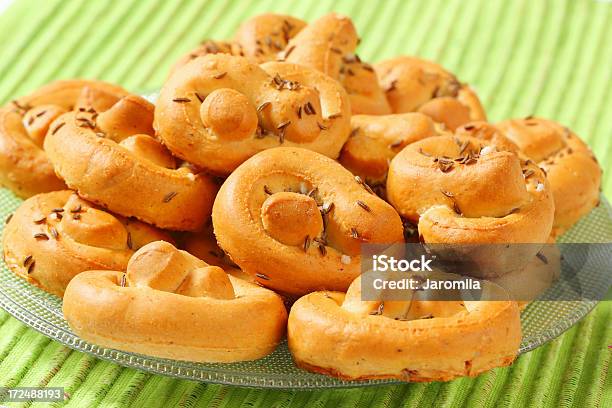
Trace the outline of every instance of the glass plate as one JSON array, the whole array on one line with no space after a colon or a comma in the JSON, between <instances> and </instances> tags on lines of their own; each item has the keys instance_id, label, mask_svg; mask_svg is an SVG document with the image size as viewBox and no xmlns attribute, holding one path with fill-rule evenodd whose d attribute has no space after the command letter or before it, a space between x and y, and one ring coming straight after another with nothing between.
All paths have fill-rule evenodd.
<instances>
[{"instance_id":1,"label":"glass plate","mask_svg":"<svg viewBox=\"0 0 612 408\"><path fill-rule=\"evenodd\" d=\"M72 332L63 317L61 308L62 302L60 298L49 294L27 283L10 272L2 262L0 270L0 306L13 316L35 330L73 349L125 366L163 375L199 381L240 386L275 388L300 388L304 389L350 387L393 383L393 380L343 381L299 369L293 363L285 341L271 355L256 361L227 364L215 364L195 363L162 359L99 347L81 339ZM587 314L598 302L591 301L533 301L522 313L523 338L519 353L525 353L560 335ZM593 211L562 238L561 242L612 242L612 214L610 204L602 197L601 205ZM21 201L6 189L0 189L0 217L5 218L17 208Z\"/></svg>"}]
</instances>

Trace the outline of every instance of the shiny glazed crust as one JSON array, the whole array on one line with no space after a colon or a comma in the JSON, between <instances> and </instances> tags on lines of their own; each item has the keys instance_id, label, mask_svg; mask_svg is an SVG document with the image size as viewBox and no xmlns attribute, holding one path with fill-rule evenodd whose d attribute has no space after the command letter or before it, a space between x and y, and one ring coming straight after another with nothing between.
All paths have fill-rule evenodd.
<instances>
[{"instance_id":1,"label":"shiny glazed crust","mask_svg":"<svg viewBox=\"0 0 612 408\"><path fill-rule=\"evenodd\" d=\"M63 190L34 196L23 202L11 218L4 231L3 240L4 259L9 269L29 282L55 295L62 296L67 285L72 278L83 271L94 269L124 269L133 251L149 242L162 239L172 241L168 235L144 223L115 216L81 199L71 191Z\"/></svg>"},{"instance_id":2,"label":"shiny glazed crust","mask_svg":"<svg viewBox=\"0 0 612 408\"><path fill-rule=\"evenodd\" d=\"M550 120L533 118L515 119L501 122L496 125L508 138L515 142L517 146L546 172L555 203L555 211L553 232L555 236L562 234L599 204L599 197L602 171L594 155L587 145L570 129Z\"/></svg>"},{"instance_id":3,"label":"shiny glazed crust","mask_svg":"<svg viewBox=\"0 0 612 408\"><path fill-rule=\"evenodd\" d=\"M222 53L237 56L244 56L256 63L260 63L277 60L280 52L284 50L289 40L293 37L307 24L303 21L288 15L272 13L262 13L246 20L240 25L231 41L225 41L205 40L195 48L180 57L172 67L170 75L184 65L190 61L204 55Z\"/></svg>"},{"instance_id":4,"label":"shiny glazed crust","mask_svg":"<svg viewBox=\"0 0 612 408\"><path fill-rule=\"evenodd\" d=\"M220 245L243 271L255 276L262 285L291 294L302 294L319 289L346 290L352 280L360 274L361 243L389 244L403 241L402 222L391 206L367 190L349 171L325 156L300 148L276 148L261 152L244 163L226 180L219 192L213 208L214 232Z\"/></svg>"},{"instance_id":5,"label":"shiny glazed crust","mask_svg":"<svg viewBox=\"0 0 612 408\"><path fill-rule=\"evenodd\" d=\"M199 230L209 217L217 187L211 179L203 174L193 174L186 168L174 169L174 160L161 144L152 137L153 106L140 97L130 95L118 101L109 109L99 114L95 112L75 112L62 115L51 126L51 130L45 140L45 149L57 172L70 188L76 189L82 197L124 216L133 217L162 228L176 230Z\"/></svg>"},{"instance_id":6,"label":"shiny glazed crust","mask_svg":"<svg viewBox=\"0 0 612 408\"><path fill-rule=\"evenodd\" d=\"M350 95L352 114L365 114L380 115L392 113L390 109L382 89L379 85L377 75L372 66L362 61L355 53L359 40L357 32L350 18L335 13L331 13L323 16L309 24L290 40L282 55L286 61L304 65L318 70L339 81Z\"/></svg>"},{"instance_id":7,"label":"shiny glazed crust","mask_svg":"<svg viewBox=\"0 0 612 408\"><path fill-rule=\"evenodd\" d=\"M418 225L419 233L425 242L438 243L546 243L551 230L554 208L550 186L543 173L533 161L523 159L515 153L500 148L489 141L468 136L435 136L409 145L392 160L387 181L388 199L401 215Z\"/></svg>"},{"instance_id":8,"label":"shiny glazed crust","mask_svg":"<svg viewBox=\"0 0 612 408\"><path fill-rule=\"evenodd\" d=\"M351 135L345 144L340 155L339 162L354 174L359 176L371 185L384 184L387 174L390 160L406 146L424 138L441 134L442 130L426 115L419 113L406 113L402 114L378 115L352 115L351 120Z\"/></svg>"},{"instance_id":9,"label":"shiny glazed crust","mask_svg":"<svg viewBox=\"0 0 612 408\"><path fill-rule=\"evenodd\" d=\"M347 94L336 81L313 69L283 62L270 62L259 66L245 58L219 54L201 57L184 66L172 76L163 87L155 109L155 127L159 136L167 147L177 156L217 174L227 175L245 160L260 151L281 145L307 148L336 159L349 133L350 108Z\"/></svg>"},{"instance_id":10,"label":"shiny glazed crust","mask_svg":"<svg viewBox=\"0 0 612 408\"><path fill-rule=\"evenodd\" d=\"M228 275L219 268L212 266L166 243L154 242L142 248L132 256L126 273L115 271L91 271L78 275L67 287L63 307L64 315L73 330L84 339L106 347L164 358L201 362L230 362L258 359L272 352L280 341L285 331L287 314L280 297L271 291Z\"/></svg>"},{"instance_id":11,"label":"shiny glazed crust","mask_svg":"<svg viewBox=\"0 0 612 408\"><path fill-rule=\"evenodd\" d=\"M521 339L520 316L516 302L508 301L444 302L421 302L419 309L432 312L424 317L403 318L386 311L393 303L397 309L410 310L410 301L385 303L373 301L361 302L358 277L346 295L338 292L315 292L302 297L292 306L288 324L288 344L296 364L304 369L348 380L393 378L404 381L424 382L429 381L446 381L463 376L475 376L492 368L511 364L516 357ZM455 312L449 313L447 303L454 303Z\"/></svg>"},{"instance_id":12,"label":"shiny glazed crust","mask_svg":"<svg viewBox=\"0 0 612 408\"><path fill-rule=\"evenodd\" d=\"M30 94L9 103L0 109L0 184L10 189L19 197L26 198L39 193L64 189L65 185L56 175L42 147L44 138L50 124L58 115L72 109L85 88L96 89L119 97L127 95L127 91L117 86L99 81L85 80L56 81L42 87Z\"/></svg>"},{"instance_id":13,"label":"shiny glazed crust","mask_svg":"<svg viewBox=\"0 0 612 408\"><path fill-rule=\"evenodd\" d=\"M455 130L459 126L470 121L486 120L486 116L483 108L475 92L468 86L459 82L456 77L439 65L432 62L414 57L402 56L376 63L374 67L393 113L400 113L418 111L430 116L437 122L442 123L451 130Z\"/></svg>"}]
</instances>

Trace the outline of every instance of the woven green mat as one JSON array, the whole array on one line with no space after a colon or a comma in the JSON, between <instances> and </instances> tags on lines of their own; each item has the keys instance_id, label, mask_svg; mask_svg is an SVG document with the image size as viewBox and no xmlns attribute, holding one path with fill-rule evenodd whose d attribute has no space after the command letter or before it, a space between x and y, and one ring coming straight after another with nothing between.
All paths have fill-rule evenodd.
<instances>
[{"instance_id":1,"label":"woven green mat","mask_svg":"<svg viewBox=\"0 0 612 408\"><path fill-rule=\"evenodd\" d=\"M173 59L204 38L227 38L244 18L265 11L286 12L309 20L332 9L352 16L363 39L359 55L372 62L399 54L415 54L438 61L476 87L492 120L532 114L553 118L572 127L593 147L604 168L604 192L612 198L612 62L612 3L606 0L548 1L520 0L335 1L285 0L242 1L48 0L17 1L0 15L0 101L6 101L53 79L76 77L98 78L122 84L129 89L142 92L159 88ZM65 348L19 323L4 312L0 312L0 386L64 386L70 397L67 406L160 407L179 406L250 407L355 406L528 406L612 407L612 375L609 369L612 340L612 301L600 304L587 318L559 338L519 358L512 367L494 370L475 379L460 379L449 383L415 384L317 392L256 390L204 384L152 375L111 364Z\"/></svg>"}]
</instances>

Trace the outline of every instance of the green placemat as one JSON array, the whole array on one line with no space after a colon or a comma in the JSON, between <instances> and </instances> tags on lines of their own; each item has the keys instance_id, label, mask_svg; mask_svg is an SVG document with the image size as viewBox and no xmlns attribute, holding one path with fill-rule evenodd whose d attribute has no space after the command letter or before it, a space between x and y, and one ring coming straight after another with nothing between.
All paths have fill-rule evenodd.
<instances>
[{"instance_id":1,"label":"green placemat","mask_svg":"<svg viewBox=\"0 0 612 408\"><path fill-rule=\"evenodd\" d=\"M161 85L173 60L204 38L228 38L241 20L264 11L286 12L309 20L331 10L351 15L363 39L359 54L366 60L375 61L400 54L414 54L436 60L476 87L492 120L532 114L553 118L571 127L592 145L604 168L611 169L612 139L612 5L608 0L546 1L523 0L515 1L482 0L312 1L307 0L219 1L73 0L69 1L17 0L0 17L0 101L6 101L53 79L76 77L98 78L118 83L134 91L154 90ZM612 375L609 370L612 339L612 302L600 304L586 319L556 340L521 357L512 367L494 370L475 379L460 379L449 383L415 384L317 392L271 391L202 384L147 374L108 363L70 350L29 329L5 313L0 311L0 386L64 386L70 397L68 406L210 406L221 407L243 405L257 407L348 406L473 406L612 406ZM604 175L604 192L612 198L612 180L607 171Z\"/></svg>"}]
</instances>

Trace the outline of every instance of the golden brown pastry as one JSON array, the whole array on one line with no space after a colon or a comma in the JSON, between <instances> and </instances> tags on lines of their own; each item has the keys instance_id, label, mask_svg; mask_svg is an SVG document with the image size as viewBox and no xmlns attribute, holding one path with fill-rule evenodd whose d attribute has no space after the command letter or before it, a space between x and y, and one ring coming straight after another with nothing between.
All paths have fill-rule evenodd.
<instances>
[{"instance_id":1,"label":"golden brown pastry","mask_svg":"<svg viewBox=\"0 0 612 408\"><path fill-rule=\"evenodd\" d=\"M162 240L145 245L131 257L126 272L110 271L94 271L82 273L72 280L65 293L63 308L65 317L74 332L86 340L106 347L164 358L201 362L227 362L251 360L263 357L273 351L284 334L287 314L281 298L273 292L226 274L220 267L212 266Z\"/></svg>"},{"instance_id":2,"label":"golden brown pastry","mask_svg":"<svg viewBox=\"0 0 612 408\"><path fill-rule=\"evenodd\" d=\"M217 187L211 179L203 174L194 174L186 167L176 168L175 160L168 150L154 137L152 126L154 106L141 97L130 95L100 106L100 99L94 96L89 107L82 106L73 112L62 115L53 123L43 146L58 175L64 179L69 187L75 189L82 197L124 216L133 217L165 229L178 230L199 230L209 217Z\"/></svg>"},{"instance_id":3,"label":"golden brown pastry","mask_svg":"<svg viewBox=\"0 0 612 408\"><path fill-rule=\"evenodd\" d=\"M378 82L377 75L372 66L362 61L355 52L360 39L350 18L334 13L330 13L319 18L309 24L290 40L282 55L286 61L303 65L316 69L339 81L350 95L352 114L367 114L378 115L391 113L390 107Z\"/></svg>"},{"instance_id":4,"label":"golden brown pastry","mask_svg":"<svg viewBox=\"0 0 612 408\"><path fill-rule=\"evenodd\" d=\"M237 30L234 39L242 48L244 56L250 58L259 63L276 60L279 53L285 49L290 39L296 35L306 26L306 22L297 18L288 15L271 13L265 13L253 17L244 21Z\"/></svg>"},{"instance_id":5,"label":"golden brown pastry","mask_svg":"<svg viewBox=\"0 0 612 408\"><path fill-rule=\"evenodd\" d=\"M432 62L414 57L403 56L376 63L374 67L393 113L420 112L429 116L435 121L443 124L452 131L459 126L470 121L485 120L486 118L484 110L475 92L468 86L459 82L455 76L439 65Z\"/></svg>"},{"instance_id":6,"label":"golden brown pastry","mask_svg":"<svg viewBox=\"0 0 612 408\"><path fill-rule=\"evenodd\" d=\"M240 279L254 283L256 282L255 278L239 269L237 266L219 246L214 235L212 221L201 232L185 233L181 240L181 249L182 249L195 256L210 265L218 266L228 273Z\"/></svg>"},{"instance_id":7,"label":"golden brown pastry","mask_svg":"<svg viewBox=\"0 0 612 408\"><path fill-rule=\"evenodd\" d=\"M171 70L171 74L190 61L204 55L222 53L237 56L244 56L257 63L261 63L276 60L279 53L284 50L289 40L293 37L307 24L303 21L291 16L273 13L264 13L245 20L238 28L232 41L223 41L205 40L199 46L180 57Z\"/></svg>"},{"instance_id":8,"label":"golden brown pastry","mask_svg":"<svg viewBox=\"0 0 612 408\"><path fill-rule=\"evenodd\" d=\"M119 87L99 81L77 80L66 80L53 82L40 88L33 93L15 100L0 108L0 184L10 189L19 197L26 198L38 193L64 189L65 185L55 174L52 166L43 150L43 143L50 125L57 117L73 108L84 89L93 89L120 97L126 95L126 91Z\"/></svg>"},{"instance_id":9,"label":"golden brown pastry","mask_svg":"<svg viewBox=\"0 0 612 408\"><path fill-rule=\"evenodd\" d=\"M182 67L191 61L199 57L211 54L226 54L236 56L245 56L241 45L232 41L205 40L195 48L180 57L174 64L170 70L169 76L171 76Z\"/></svg>"},{"instance_id":10,"label":"golden brown pastry","mask_svg":"<svg viewBox=\"0 0 612 408\"><path fill-rule=\"evenodd\" d=\"M366 243L392 244L403 240L402 222L392 207L371 192L366 184L334 161L324 156L304 149L283 147L263 151L244 163L232 173L221 187L213 208L213 226L218 243L244 272L254 275L260 284L290 294L302 294L321 289L346 290L352 280L360 274L361 244Z\"/></svg>"},{"instance_id":11,"label":"golden brown pastry","mask_svg":"<svg viewBox=\"0 0 612 408\"><path fill-rule=\"evenodd\" d=\"M64 190L35 195L21 204L5 227L3 238L3 247L5 263L14 273L46 291L61 297L69 281L81 272L92 269L109 270L125 268L130 257L135 250L152 241L161 240L172 241L168 235L146 224L111 214L80 198L71 191Z\"/></svg>"},{"instance_id":12,"label":"golden brown pastry","mask_svg":"<svg viewBox=\"0 0 612 408\"><path fill-rule=\"evenodd\" d=\"M544 174L533 162L521 160L515 153L503 150L485 140L469 137L445 135L427 138L408 146L391 161L387 183L388 198L401 215L415 223L419 222L419 231L426 242L449 242L449 240L468 243L542 243L546 242L551 228L554 208L550 188Z\"/></svg>"},{"instance_id":13,"label":"golden brown pastry","mask_svg":"<svg viewBox=\"0 0 612 408\"><path fill-rule=\"evenodd\" d=\"M557 236L569 229L582 217L589 213L598 204L602 171L595 157L587 145L574 133L570 129L550 120L539 118L528 117L523 119L514 119L501 122L496 125L507 137L516 143L521 150L545 171L554 197L555 207L553 234Z\"/></svg>"},{"instance_id":14,"label":"golden brown pastry","mask_svg":"<svg viewBox=\"0 0 612 408\"><path fill-rule=\"evenodd\" d=\"M346 294L338 292L314 292L299 299L291 308L288 325L288 340L289 348L297 365L307 370L348 380L391 378L406 381L447 381L460 376L475 376L492 368L511 364L517 354L521 339L520 315L515 301L436 301L418 300L418 291L404 301L361 301L361 278L356 278Z\"/></svg>"},{"instance_id":15,"label":"golden brown pastry","mask_svg":"<svg viewBox=\"0 0 612 408\"><path fill-rule=\"evenodd\" d=\"M244 161L259 151L282 145L307 148L336 159L349 133L350 106L346 93L336 81L313 69L283 62L271 62L258 66L245 58L218 54L198 58L181 68L164 85L155 109L155 127L159 136L167 147L177 156L217 174L227 175Z\"/></svg>"},{"instance_id":16,"label":"golden brown pastry","mask_svg":"<svg viewBox=\"0 0 612 408\"><path fill-rule=\"evenodd\" d=\"M379 185L384 186L386 178L390 160L407 145L424 138L441 134L442 130L426 115L419 113L405 113L403 114L377 115L355 115L351 117L351 135L343 147L339 160L340 163L354 174L359 176L372 186Z\"/></svg>"},{"instance_id":17,"label":"golden brown pastry","mask_svg":"<svg viewBox=\"0 0 612 408\"><path fill-rule=\"evenodd\" d=\"M552 228L554 205L549 184L542 170L530 160L524 160L515 153L506 150L488 140L465 136L453 136L447 135L427 138L409 145L391 161L387 182L387 198L400 214L414 224L418 224L418 232L421 240L426 243L461 244L454 246L456 250L470 250L472 244L545 244ZM497 262L502 269L482 269L483 276L495 276L519 269L532 259L541 247L537 245L510 246L502 245L480 246L486 250L478 262L488 266Z\"/></svg>"}]
</instances>

